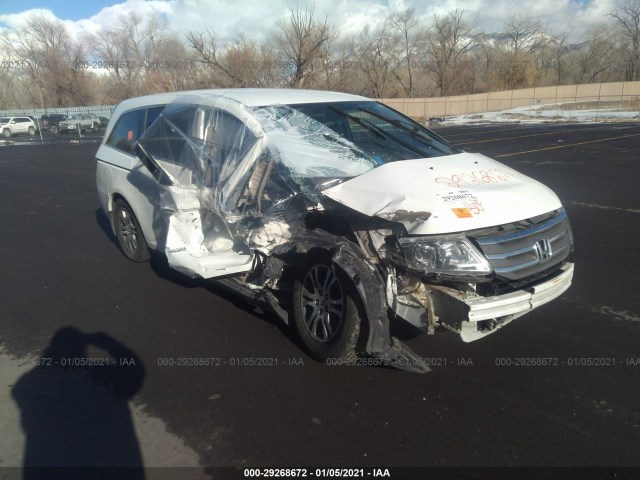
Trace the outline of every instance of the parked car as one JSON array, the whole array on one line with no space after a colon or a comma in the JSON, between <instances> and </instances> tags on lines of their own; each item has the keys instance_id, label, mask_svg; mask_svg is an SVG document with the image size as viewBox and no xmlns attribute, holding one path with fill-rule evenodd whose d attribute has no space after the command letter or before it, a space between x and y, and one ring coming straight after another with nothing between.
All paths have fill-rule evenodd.
<instances>
[{"instance_id":1,"label":"parked car","mask_svg":"<svg viewBox=\"0 0 640 480\"><path fill-rule=\"evenodd\" d=\"M108 214L120 248L129 259L140 262L149 259L150 250L165 254L170 267L193 277L210 279L251 301L269 307L286 323L294 326L309 354L319 361L343 363L365 354L370 361L415 371L428 371L428 364L390 334L390 321L404 320L427 333L445 330L457 332L466 343L488 336L511 321L558 297L571 285L573 240L569 221L558 197L546 186L483 155L463 152L426 128L386 106L363 97L331 92L276 89L232 89L162 94L126 100L116 107L97 153L97 188L102 207Z\"/></svg>"},{"instance_id":2,"label":"parked car","mask_svg":"<svg viewBox=\"0 0 640 480\"><path fill-rule=\"evenodd\" d=\"M59 133L64 134L74 131L79 131L84 132L90 130L94 132L98 132L100 128L100 121L96 116L89 114L72 114L65 120L59 122Z\"/></svg>"},{"instance_id":3,"label":"parked car","mask_svg":"<svg viewBox=\"0 0 640 480\"><path fill-rule=\"evenodd\" d=\"M43 131L49 131L54 134L57 134L59 130L59 123L67 119L67 115L63 114L46 114L41 116L39 120L40 126Z\"/></svg>"},{"instance_id":4,"label":"parked car","mask_svg":"<svg viewBox=\"0 0 640 480\"><path fill-rule=\"evenodd\" d=\"M5 138L8 138L14 135L25 134L33 137L37 131L37 127L33 120L27 116L14 116L10 117L0 117L0 131Z\"/></svg>"},{"instance_id":5,"label":"parked car","mask_svg":"<svg viewBox=\"0 0 640 480\"><path fill-rule=\"evenodd\" d=\"M101 116L97 117L100 121L100 127L101 129L105 129L107 127L109 120L109 118Z\"/></svg>"}]
</instances>

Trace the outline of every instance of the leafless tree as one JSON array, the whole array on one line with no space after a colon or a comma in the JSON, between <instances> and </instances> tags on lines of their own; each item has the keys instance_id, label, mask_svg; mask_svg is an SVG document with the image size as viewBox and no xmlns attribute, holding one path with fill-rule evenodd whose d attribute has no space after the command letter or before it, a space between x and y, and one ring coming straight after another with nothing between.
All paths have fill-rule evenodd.
<instances>
[{"instance_id":1,"label":"leafless tree","mask_svg":"<svg viewBox=\"0 0 640 480\"><path fill-rule=\"evenodd\" d=\"M109 99L114 102L140 94L144 92L145 73L158 57L158 52L167 38L166 27L155 15L144 17L136 12L127 16L121 15L113 27L99 32L91 38L92 54L97 59L99 68L107 71L111 79Z\"/></svg>"},{"instance_id":2,"label":"leafless tree","mask_svg":"<svg viewBox=\"0 0 640 480\"><path fill-rule=\"evenodd\" d=\"M448 95L454 92L456 78L460 64L461 57L468 53L473 43L473 25L469 26L463 19L464 11L457 9L444 15L435 15L431 31L428 37L427 47L429 56L430 68L433 74L440 95Z\"/></svg>"},{"instance_id":3,"label":"leafless tree","mask_svg":"<svg viewBox=\"0 0 640 480\"><path fill-rule=\"evenodd\" d=\"M388 25L384 25L373 31L366 25L359 35L351 39L349 49L353 64L362 76L356 87L356 93L375 98L381 98L387 96L395 96L390 86L393 77L392 70L395 60L393 54L392 37L388 32Z\"/></svg>"},{"instance_id":4,"label":"leafless tree","mask_svg":"<svg viewBox=\"0 0 640 480\"><path fill-rule=\"evenodd\" d=\"M60 20L48 18L42 15L34 15L29 17L22 28L4 31L0 40L4 51L22 68L15 71L21 78L23 83L28 87L24 89L25 103L40 107L78 105L87 101L92 97L86 85L92 81L82 67L86 53L81 45L71 39L64 25Z\"/></svg>"},{"instance_id":5,"label":"leafless tree","mask_svg":"<svg viewBox=\"0 0 640 480\"><path fill-rule=\"evenodd\" d=\"M549 39L543 32L541 26L537 21L521 16L509 18L505 23L504 47L499 57L499 61L496 67L497 71L498 82L501 88L510 89L524 88L534 85L539 75L540 54L544 55L544 48Z\"/></svg>"},{"instance_id":6,"label":"leafless tree","mask_svg":"<svg viewBox=\"0 0 640 480\"><path fill-rule=\"evenodd\" d=\"M640 79L640 0L620 0L617 5L617 10L610 14L616 21L621 32L623 40L625 71L625 80L631 81Z\"/></svg>"},{"instance_id":7,"label":"leafless tree","mask_svg":"<svg viewBox=\"0 0 640 480\"><path fill-rule=\"evenodd\" d=\"M420 56L420 52L424 50L426 36L425 31L421 29L413 8L409 8L399 11L395 11L390 14L387 20L389 31L398 36L398 43L402 53L397 64L402 68L397 68L393 70L393 74L402 86L407 97L412 97L414 93L414 71L425 63L425 58ZM406 72L406 79L404 74L401 74Z\"/></svg>"},{"instance_id":8,"label":"leafless tree","mask_svg":"<svg viewBox=\"0 0 640 480\"><path fill-rule=\"evenodd\" d=\"M616 49L613 39L614 37L610 27L601 24L601 26L592 28L587 31L585 40L580 49L573 52L569 55L571 81L577 83L593 83L601 81L607 81L610 77L615 61L615 53Z\"/></svg>"},{"instance_id":9,"label":"leafless tree","mask_svg":"<svg viewBox=\"0 0 640 480\"><path fill-rule=\"evenodd\" d=\"M274 38L278 53L285 66L284 73L288 80L288 86L296 88L302 88L309 85L315 68L322 66L330 57L329 53L336 36L332 28L329 24L327 16L320 20L316 18L314 7L307 6L304 10L290 8L290 15L287 21L278 22Z\"/></svg>"}]
</instances>

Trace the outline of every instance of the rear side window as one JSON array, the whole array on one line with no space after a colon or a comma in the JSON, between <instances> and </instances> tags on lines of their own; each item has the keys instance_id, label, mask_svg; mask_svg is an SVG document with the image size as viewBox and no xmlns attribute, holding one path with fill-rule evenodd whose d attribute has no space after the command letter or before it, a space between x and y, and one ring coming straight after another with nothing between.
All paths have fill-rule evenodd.
<instances>
[{"instance_id":1,"label":"rear side window","mask_svg":"<svg viewBox=\"0 0 640 480\"><path fill-rule=\"evenodd\" d=\"M115 126L106 144L110 146L130 154L133 154L133 147L138 139L142 134L156 119L165 107L159 106L146 109L135 110L123 114Z\"/></svg>"},{"instance_id":2,"label":"rear side window","mask_svg":"<svg viewBox=\"0 0 640 480\"><path fill-rule=\"evenodd\" d=\"M143 130L146 110L142 109L125 113L118 121L110 135L107 145L130 154L133 153L133 145L141 134Z\"/></svg>"}]
</instances>

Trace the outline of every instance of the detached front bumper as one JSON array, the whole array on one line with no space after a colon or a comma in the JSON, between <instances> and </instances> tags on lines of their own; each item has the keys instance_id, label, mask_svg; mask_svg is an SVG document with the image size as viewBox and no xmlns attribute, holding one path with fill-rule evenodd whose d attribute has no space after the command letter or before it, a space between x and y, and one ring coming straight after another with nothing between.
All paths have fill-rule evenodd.
<instances>
[{"instance_id":1,"label":"detached front bumper","mask_svg":"<svg viewBox=\"0 0 640 480\"><path fill-rule=\"evenodd\" d=\"M469 342L485 337L513 320L558 297L568 289L572 281L574 269L574 263L566 263L554 276L542 282L521 290L498 296L485 297L448 288L425 284L424 289L409 296L391 296L387 290L389 304L397 314L418 327L441 326L460 334L462 341Z\"/></svg>"}]
</instances>

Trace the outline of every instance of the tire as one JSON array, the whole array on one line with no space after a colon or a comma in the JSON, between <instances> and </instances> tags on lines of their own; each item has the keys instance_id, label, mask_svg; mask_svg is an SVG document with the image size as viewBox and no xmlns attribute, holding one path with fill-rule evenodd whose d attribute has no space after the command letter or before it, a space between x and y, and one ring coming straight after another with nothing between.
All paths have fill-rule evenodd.
<instances>
[{"instance_id":1,"label":"tire","mask_svg":"<svg viewBox=\"0 0 640 480\"><path fill-rule=\"evenodd\" d=\"M49 129L52 134L57 134L58 132L58 126L56 125L51 125L50 129Z\"/></svg>"},{"instance_id":2,"label":"tire","mask_svg":"<svg viewBox=\"0 0 640 480\"><path fill-rule=\"evenodd\" d=\"M114 216L114 226L118 244L127 258L135 262L144 262L150 259L150 255L147 244L139 224L129 205L122 198L115 201Z\"/></svg>"},{"instance_id":3,"label":"tire","mask_svg":"<svg viewBox=\"0 0 640 480\"><path fill-rule=\"evenodd\" d=\"M345 362L356 359L361 323L361 318L357 306L355 288L349 278L325 256L307 256L297 273L293 291L293 323L300 338L311 357L319 361L333 359Z\"/></svg>"},{"instance_id":4,"label":"tire","mask_svg":"<svg viewBox=\"0 0 640 480\"><path fill-rule=\"evenodd\" d=\"M4 138L8 138L11 137L11 133L10 129L4 129L2 133L2 134Z\"/></svg>"},{"instance_id":5,"label":"tire","mask_svg":"<svg viewBox=\"0 0 640 480\"><path fill-rule=\"evenodd\" d=\"M100 130L100 128L99 124L96 124L94 123L92 128L94 133L98 133Z\"/></svg>"},{"instance_id":6,"label":"tire","mask_svg":"<svg viewBox=\"0 0 640 480\"><path fill-rule=\"evenodd\" d=\"M30 136L34 136L35 134L35 128L33 127L29 127L28 130L28 135Z\"/></svg>"}]
</instances>

